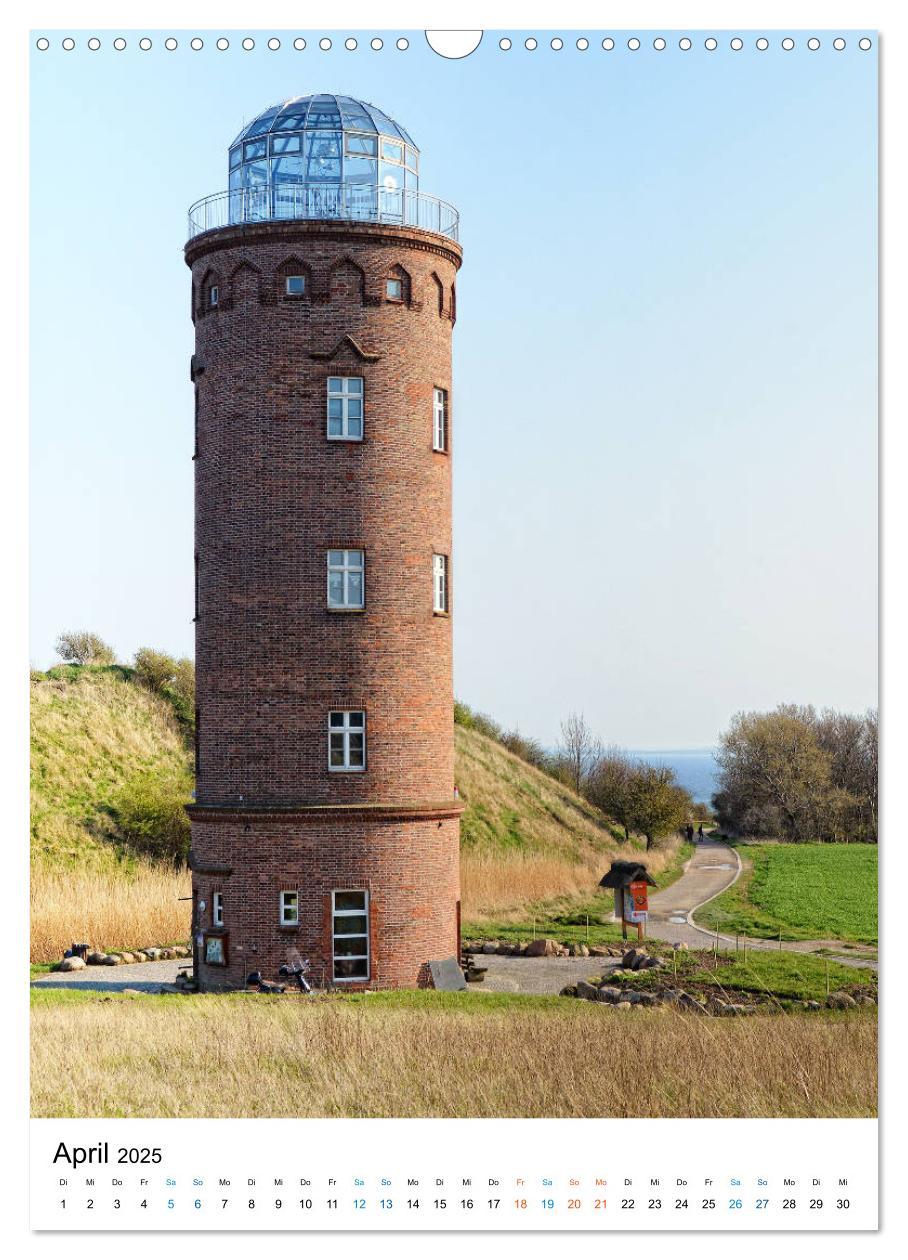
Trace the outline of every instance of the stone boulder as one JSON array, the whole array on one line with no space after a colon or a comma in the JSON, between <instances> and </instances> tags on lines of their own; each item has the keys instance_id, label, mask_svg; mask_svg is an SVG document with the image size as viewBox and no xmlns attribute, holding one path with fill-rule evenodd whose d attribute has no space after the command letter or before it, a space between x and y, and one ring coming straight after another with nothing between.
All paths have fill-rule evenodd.
<instances>
[{"instance_id":1,"label":"stone boulder","mask_svg":"<svg viewBox=\"0 0 908 1260\"><path fill-rule=\"evenodd\" d=\"M481 952L485 954L497 954L500 947L500 942L496 940L492 941L488 941L483 944Z\"/></svg>"},{"instance_id":2,"label":"stone boulder","mask_svg":"<svg viewBox=\"0 0 908 1260\"><path fill-rule=\"evenodd\" d=\"M682 992L677 1000L679 1005L684 1008L699 1014L708 1014L707 1007L697 999L685 992Z\"/></svg>"},{"instance_id":3,"label":"stone boulder","mask_svg":"<svg viewBox=\"0 0 908 1260\"><path fill-rule=\"evenodd\" d=\"M101 965L110 966L116 966L121 964L121 959L119 955L113 954L107 954L102 958Z\"/></svg>"},{"instance_id":4,"label":"stone boulder","mask_svg":"<svg viewBox=\"0 0 908 1260\"><path fill-rule=\"evenodd\" d=\"M826 1004L829 1009L847 1009L854 1008L857 1004L854 998L849 994L842 992L831 993L827 999Z\"/></svg>"},{"instance_id":5,"label":"stone boulder","mask_svg":"<svg viewBox=\"0 0 908 1260\"><path fill-rule=\"evenodd\" d=\"M526 957L544 957L560 956L562 952L562 948L559 943L549 938L540 938L530 942L526 947L525 952Z\"/></svg>"},{"instance_id":6,"label":"stone boulder","mask_svg":"<svg viewBox=\"0 0 908 1260\"><path fill-rule=\"evenodd\" d=\"M86 960L89 965L102 965L106 956L102 951L92 951L87 954Z\"/></svg>"},{"instance_id":7,"label":"stone boulder","mask_svg":"<svg viewBox=\"0 0 908 1260\"><path fill-rule=\"evenodd\" d=\"M70 956L64 958L57 966L57 970L64 972L70 972L80 970L86 967L86 961L77 956Z\"/></svg>"},{"instance_id":8,"label":"stone boulder","mask_svg":"<svg viewBox=\"0 0 908 1260\"><path fill-rule=\"evenodd\" d=\"M620 987L607 985L600 985L598 991L598 1000L614 1004L618 1002L622 999L623 991Z\"/></svg>"},{"instance_id":9,"label":"stone boulder","mask_svg":"<svg viewBox=\"0 0 908 1260\"><path fill-rule=\"evenodd\" d=\"M589 947L588 952L589 956L594 957L607 957L612 956L612 952L608 947L599 945L594 945Z\"/></svg>"},{"instance_id":10,"label":"stone boulder","mask_svg":"<svg viewBox=\"0 0 908 1260\"><path fill-rule=\"evenodd\" d=\"M578 986L575 984L565 986L559 991L559 996L570 997L575 998L579 996L578 991Z\"/></svg>"},{"instance_id":11,"label":"stone boulder","mask_svg":"<svg viewBox=\"0 0 908 1260\"><path fill-rule=\"evenodd\" d=\"M587 981L581 980L576 983L576 997L592 1001L598 1001L600 991L596 985Z\"/></svg>"},{"instance_id":12,"label":"stone boulder","mask_svg":"<svg viewBox=\"0 0 908 1260\"><path fill-rule=\"evenodd\" d=\"M658 1007L661 1003L661 999L657 994L646 991L642 991L636 994L638 1005L649 1007Z\"/></svg>"},{"instance_id":13,"label":"stone boulder","mask_svg":"<svg viewBox=\"0 0 908 1260\"><path fill-rule=\"evenodd\" d=\"M130 952L126 952L120 955L121 962L125 964L132 964L138 961L135 955Z\"/></svg>"}]
</instances>

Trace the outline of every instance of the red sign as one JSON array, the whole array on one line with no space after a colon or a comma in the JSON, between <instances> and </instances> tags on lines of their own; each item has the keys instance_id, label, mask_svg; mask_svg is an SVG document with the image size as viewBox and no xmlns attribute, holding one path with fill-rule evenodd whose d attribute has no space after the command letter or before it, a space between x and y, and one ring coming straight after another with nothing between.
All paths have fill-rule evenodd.
<instances>
[{"instance_id":1,"label":"red sign","mask_svg":"<svg viewBox=\"0 0 908 1260\"><path fill-rule=\"evenodd\" d=\"M648 884L644 881L635 881L630 884L630 892L633 900L634 910L645 912L648 910Z\"/></svg>"},{"instance_id":2,"label":"red sign","mask_svg":"<svg viewBox=\"0 0 908 1260\"><path fill-rule=\"evenodd\" d=\"M642 881L633 881L624 892L624 910L623 917L626 922L633 923L641 923L646 922L648 915L648 909L647 884Z\"/></svg>"}]
</instances>

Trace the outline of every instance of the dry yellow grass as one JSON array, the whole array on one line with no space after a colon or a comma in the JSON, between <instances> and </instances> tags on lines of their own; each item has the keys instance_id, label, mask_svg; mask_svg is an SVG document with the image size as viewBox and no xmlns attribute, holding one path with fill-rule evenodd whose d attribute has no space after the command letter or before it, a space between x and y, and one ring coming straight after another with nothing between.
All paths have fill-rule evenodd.
<instances>
[{"instance_id":1,"label":"dry yellow grass","mask_svg":"<svg viewBox=\"0 0 908 1260\"><path fill-rule=\"evenodd\" d=\"M84 941L100 948L137 948L188 939L190 927L189 903L178 899L189 895L191 887L189 871L178 872L168 867L141 862L128 869L99 871L76 869L52 869L40 864L31 871L31 959L39 963L57 960L73 941Z\"/></svg>"},{"instance_id":2,"label":"dry yellow grass","mask_svg":"<svg viewBox=\"0 0 908 1260\"><path fill-rule=\"evenodd\" d=\"M121 998L39 1003L32 1012L32 1114L36 1116L257 1117L330 1116L475 1116L850 1117L876 1114L876 1027L873 1018L761 1017L721 1021L660 1010L627 1012L580 1002L497 1006L494 997L469 994L457 1006L440 1002L396 1007L378 998L355 1002L326 998ZM78 1070L60 1072L61 1046Z\"/></svg>"}]
</instances>

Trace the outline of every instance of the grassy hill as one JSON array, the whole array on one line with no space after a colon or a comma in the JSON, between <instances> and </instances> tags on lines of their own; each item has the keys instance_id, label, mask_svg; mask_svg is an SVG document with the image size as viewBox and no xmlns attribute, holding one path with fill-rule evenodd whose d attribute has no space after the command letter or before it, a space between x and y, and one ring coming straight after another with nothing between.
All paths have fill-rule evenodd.
<instances>
[{"instance_id":1,"label":"grassy hill","mask_svg":"<svg viewBox=\"0 0 908 1260\"><path fill-rule=\"evenodd\" d=\"M121 949L183 938L188 932L188 874L142 857L130 844L119 807L129 786L151 775L189 797L191 760L186 738L170 705L133 680L131 671L118 667L61 667L34 677L31 690L32 762L31 836L33 960L56 957L74 938ZM465 926L525 922L557 905L561 910L595 898L594 911L607 908L595 888L611 857L643 852L640 841L618 844L623 834L611 821L568 788L479 732L456 726L456 780L465 808L462 826L462 903ZM673 841L646 857L651 870L661 882L677 874L680 847Z\"/></svg>"},{"instance_id":2,"label":"grassy hill","mask_svg":"<svg viewBox=\"0 0 908 1260\"><path fill-rule=\"evenodd\" d=\"M150 770L171 781L188 774L191 758L171 706L130 680L130 672L120 667L87 667L61 666L31 683L31 851L33 863L62 867L77 865L105 871L133 860L117 817L117 803L126 786Z\"/></svg>"}]
</instances>

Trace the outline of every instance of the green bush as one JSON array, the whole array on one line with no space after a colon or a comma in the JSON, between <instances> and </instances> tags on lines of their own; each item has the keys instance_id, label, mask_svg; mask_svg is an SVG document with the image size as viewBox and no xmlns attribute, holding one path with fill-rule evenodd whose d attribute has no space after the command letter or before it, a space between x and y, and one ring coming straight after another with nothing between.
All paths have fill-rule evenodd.
<instances>
[{"instance_id":1,"label":"green bush","mask_svg":"<svg viewBox=\"0 0 908 1260\"><path fill-rule=\"evenodd\" d=\"M192 778L187 769L165 775L146 770L128 781L115 800L114 807L118 823L126 839L136 850L158 859L168 859L177 866L184 865L188 859L190 839L190 823L184 807L191 800Z\"/></svg>"},{"instance_id":2,"label":"green bush","mask_svg":"<svg viewBox=\"0 0 908 1260\"><path fill-rule=\"evenodd\" d=\"M173 707L180 722L189 727L194 726L195 706L195 674L193 661L187 658L177 659L167 654L144 646L135 653L135 678L155 694L168 701Z\"/></svg>"}]
</instances>

